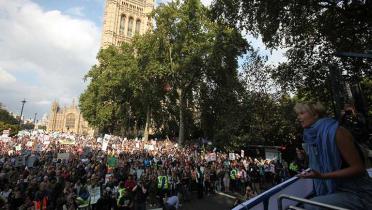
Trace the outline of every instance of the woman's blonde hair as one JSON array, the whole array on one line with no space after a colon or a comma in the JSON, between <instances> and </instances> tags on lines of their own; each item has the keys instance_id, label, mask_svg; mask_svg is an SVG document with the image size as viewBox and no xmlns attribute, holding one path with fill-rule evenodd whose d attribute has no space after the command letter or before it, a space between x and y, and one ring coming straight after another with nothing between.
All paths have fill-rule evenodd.
<instances>
[{"instance_id":1,"label":"woman's blonde hair","mask_svg":"<svg viewBox=\"0 0 372 210\"><path fill-rule=\"evenodd\" d=\"M313 115L313 116L317 115L318 117L322 117L325 115L326 111L323 105L319 102L298 102L294 107L294 111L297 113L303 112L307 112Z\"/></svg>"}]
</instances>

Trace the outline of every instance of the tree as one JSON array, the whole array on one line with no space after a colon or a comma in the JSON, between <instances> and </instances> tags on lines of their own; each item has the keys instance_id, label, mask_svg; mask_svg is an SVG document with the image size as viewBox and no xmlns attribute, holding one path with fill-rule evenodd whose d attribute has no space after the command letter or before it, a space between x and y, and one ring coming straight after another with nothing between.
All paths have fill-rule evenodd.
<instances>
[{"instance_id":1,"label":"tree","mask_svg":"<svg viewBox=\"0 0 372 210\"><path fill-rule=\"evenodd\" d=\"M139 105L143 107L146 114L146 117L144 131L144 140L147 141L148 140L151 115L152 112L157 112L161 107L161 103L164 99L165 91L163 88L164 84L164 79L169 72L169 70L166 65L164 65L165 54L162 50L162 47L157 36L153 32L148 32L142 36L138 36L133 40L133 45L136 50L136 56L138 67L138 73L136 76L137 82L135 86L135 98L139 98ZM158 118L154 118L156 122Z\"/></svg>"},{"instance_id":2,"label":"tree","mask_svg":"<svg viewBox=\"0 0 372 210\"><path fill-rule=\"evenodd\" d=\"M130 121L130 115L132 111L130 105L133 98L136 81L137 65L134 53L134 49L128 44L123 44L119 49L112 46L106 49L100 51L98 55L99 65L94 65L88 73L86 77L90 82L85 92L80 97L80 103L79 105L84 118L92 125L102 129L103 132L114 133L120 132L122 127L129 127Z\"/></svg>"},{"instance_id":3,"label":"tree","mask_svg":"<svg viewBox=\"0 0 372 210\"><path fill-rule=\"evenodd\" d=\"M4 130L11 129L11 131L10 135L14 135L17 134L20 128L19 127L19 121L15 118L3 107L1 103L0 104L0 133Z\"/></svg>"},{"instance_id":4,"label":"tree","mask_svg":"<svg viewBox=\"0 0 372 210\"><path fill-rule=\"evenodd\" d=\"M287 54L288 62L284 63L273 69L273 76L286 90L297 91L303 97L315 98L327 102L333 94L330 87L334 86L331 81L339 79L329 74L329 69L334 68L338 73L347 70L350 83L358 83L364 77L371 77L371 63L361 59L337 58L333 54L340 51L353 52L365 52L372 49L372 16L370 12L372 8L372 1L343 0L337 1L320 0L314 1L298 1L290 0L272 1L262 0L258 1L252 0L216 0L212 7L213 17L218 20L223 19L234 25L238 25L256 37L260 36L267 47L272 48L283 47L288 48Z\"/></svg>"},{"instance_id":5,"label":"tree","mask_svg":"<svg viewBox=\"0 0 372 210\"><path fill-rule=\"evenodd\" d=\"M203 87L208 89L215 85L208 82L216 82L219 76L218 88L222 88L225 80L225 84L233 84L233 81L237 81L237 57L246 51L247 44L233 26L229 27L221 22L212 22L208 15L208 9L203 6L199 0L188 0L181 4L178 0L168 4L159 6L155 11L156 27L153 32L162 40L165 52L169 57L165 61L169 63L170 72L169 79L174 91L177 95L179 108L179 136L178 140L181 145L185 139L185 121L191 121L187 124L194 124L201 107L202 100L206 96L201 93ZM218 97L222 98L228 96L223 94L221 90L214 93L221 93ZM221 89L229 94L228 88Z\"/></svg>"},{"instance_id":6,"label":"tree","mask_svg":"<svg viewBox=\"0 0 372 210\"><path fill-rule=\"evenodd\" d=\"M0 104L0 121L4 122L5 123L15 125L19 123L19 121L11 115L10 114L4 107L3 109L1 102Z\"/></svg>"}]
</instances>

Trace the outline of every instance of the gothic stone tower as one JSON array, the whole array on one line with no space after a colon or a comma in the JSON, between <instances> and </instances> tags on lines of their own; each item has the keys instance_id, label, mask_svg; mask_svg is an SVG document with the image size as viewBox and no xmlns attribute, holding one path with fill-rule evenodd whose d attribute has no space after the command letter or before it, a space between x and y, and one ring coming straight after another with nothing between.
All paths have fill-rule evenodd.
<instances>
[{"instance_id":1,"label":"gothic stone tower","mask_svg":"<svg viewBox=\"0 0 372 210\"><path fill-rule=\"evenodd\" d=\"M103 31L101 45L102 48L106 48L110 45L114 45L118 46L123 42L130 42L134 34L138 33L143 34L152 27L151 20L148 16L152 11L154 7L154 0L106 0L104 16Z\"/></svg>"}]
</instances>

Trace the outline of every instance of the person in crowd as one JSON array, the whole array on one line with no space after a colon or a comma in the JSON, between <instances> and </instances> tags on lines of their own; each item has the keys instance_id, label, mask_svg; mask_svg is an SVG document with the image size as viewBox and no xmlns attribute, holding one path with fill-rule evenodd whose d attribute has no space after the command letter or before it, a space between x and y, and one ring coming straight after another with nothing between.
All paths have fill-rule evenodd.
<instances>
[{"instance_id":1,"label":"person in crowd","mask_svg":"<svg viewBox=\"0 0 372 210\"><path fill-rule=\"evenodd\" d=\"M348 130L353 136L355 141L359 143L367 143L368 139L368 130L365 117L356 110L354 104L352 103L347 103L344 105L344 109L341 115L340 124L342 126Z\"/></svg>"},{"instance_id":2,"label":"person in crowd","mask_svg":"<svg viewBox=\"0 0 372 210\"><path fill-rule=\"evenodd\" d=\"M147 188L143 182L143 180L142 180L138 182L136 186L132 189L133 193L134 201L134 210L146 210L147 191Z\"/></svg>"},{"instance_id":3,"label":"person in crowd","mask_svg":"<svg viewBox=\"0 0 372 210\"><path fill-rule=\"evenodd\" d=\"M201 149L194 145L185 145L181 148L169 140L143 142L112 136L107 147L103 150L102 139L62 132L34 132L22 131L16 136L12 137L12 141L6 142L0 141L0 209L61 209L75 210L79 207L86 206L92 209L143 209L145 202L149 208L161 207L164 203L162 199L170 193L178 196L179 202L189 202L195 197L201 197L205 193L212 193L216 191L224 191L229 192L231 188L242 195L245 186L251 186L254 190L259 189L259 183L264 177L258 173L260 166L263 170L263 160L256 161L248 157L238 157L234 160L229 160L228 154L205 147ZM237 184L233 186L231 182L230 171L236 169L233 173ZM213 160L208 159L207 153L214 153ZM117 161L108 161L113 159L114 157Z\"/></svg>"},{"instance_id":4,"label":"person in crowd","mask_svg":"<svg viewBox=\"0 0 372 210\"><path fill-rule=\"evenodd\" d=\"M168 195L169 189L169 185L168 176L166 176L164 171L158 171L157 183L157 187L158 193L157 191L158 200L160 205L163 205L163 198L164 198Z\"/></svg>"},{"instance_id":5,"label":"person in crowd","mask_svg":"<svg viewBox=\"0 0 372 210\"><path fill-rule=\"evenodd\" d=\"M178 196L174 195L169 197L164 198L164 208L162 209L167 210L178 210L180 206L179 201L179 200Z\"/></svg>"},{"instance_id":6,"label":"person in crowd","mask_svg":"<svg viewBox=\"0 0 372 210\"><path fill-rule=\"evenodd\" d=\"M203 193L204 195L203 191L205 190L203 190L205 185L204 185L205 183L204 174L201 169L201 166L197 166L195 170L196 172L196 180L198 196L199 199L203 198Z\"/></svg>"},{"instance_id":7,"label":"person in crowd","mask_svg":"<svg viewBox=\"0 0 372 210\"><path fill-rule=\"evenodd\" d=\"M357 150L351 134L348 130L340 126L336 120L325 117L325 108L319 103L306 102L297 104L294 108L300 123L304 129L304 133L303 137L304 143L303 145L308 156L310 171L299 174L300 178L313 178L315 197L311 200L319 202L349 209L372 209L372 180L366 172L361 152ZM307 209L318 209L317 207L309 205L304 207Z\"/></svg>"},{"instance_id":8,"label":"person in crowd","mask_svg":"<svg viewBox=\"0 0 372 210\"><path fill-rule=\"evenodd\" d=\"M256 194L249 185L245 189L244 195L242 196L238 196L234 203L233 207L234 207L240 204L245 201L250 199L256 196Z\"/></svg>"},{"instance_id":9,"label":"person in crowd","mask_svg":"<svg viewBox=\"0 0 372 210\"><path fill-rule=\"evenodd\" d=\"M223 180L224 192L230 192L230 179L229 170L227 169L225 169L223 175L224 173Z\"/></svg>"},{"instance_id":10,"label":"person in crowd","mask_svg":"<svg viewBox=\"0 0 372 210\"><path fill-rule=\"evenodd\" d=\"M101 197L99 198L95 207L95 209L100 210L110 210L115 206L115 202L112 197L111 190L111 189L112 188L106 187Z\"/></svg>"}]
</instances>

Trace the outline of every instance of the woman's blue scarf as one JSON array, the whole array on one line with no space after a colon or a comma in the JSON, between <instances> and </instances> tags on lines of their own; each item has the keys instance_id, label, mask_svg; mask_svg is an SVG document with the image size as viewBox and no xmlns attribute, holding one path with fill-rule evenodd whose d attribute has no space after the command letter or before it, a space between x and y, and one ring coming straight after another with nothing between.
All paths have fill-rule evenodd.
<instances>
[{"instance_id":1,"label":"woman's blue scarf","mask_svg":"<svg viewBox=\"0 0 372 210\"><path fill-rule=\"evenodd\" d=\"M305 149L309 156L309 167L314 170L318 171L321 173L326 173L335 171L341 169L342 160L336 142L336 131L339 125L337 121L333 119L329 118L320 118L312 125L304 130L304 137L303 137L306 147ZM329 179L314 179L314 188L317 195L325 195L334 192L336 188L336 184L335 180Z\"/></svg>"}]
</instances>

